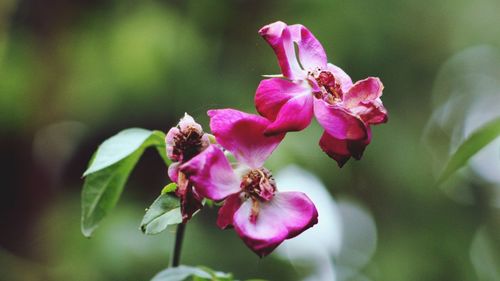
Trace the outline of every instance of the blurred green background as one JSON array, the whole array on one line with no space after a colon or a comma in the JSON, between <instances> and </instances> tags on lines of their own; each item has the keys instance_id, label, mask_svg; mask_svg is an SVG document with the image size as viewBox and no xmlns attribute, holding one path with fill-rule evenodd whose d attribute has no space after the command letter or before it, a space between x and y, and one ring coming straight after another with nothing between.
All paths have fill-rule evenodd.
<instances>
[{"instance_id":1,"label":"blurred green background","mask_svg":"<svg viewBox=\"0 0 500 281\"><path fill-rule=\"evenodd\" d=\"M380 76L385 86L383 101L389 112L389 123L373 128L373 139L361 161L350 161L342 170L319 149L320 127L315 123L303 132L290 134L270 160L268 165L274 172L293 162L318 176L334 197L355 200L372 215L377 231L376 251L359 275L348 280L500 280L500 222L498 182L483 178L481 168L467 170L445 187L434 186L436 176L457 140L467 134L465 127L469 104L485 91L494 100L485 111L495 114L500 110L499 93L500 0L384 1L341 0L335 1L213 1L23 0L0 0L0 280L12 281L51 280L148 280L167 265L173 237L172 232L146 238L137 227L146 209L169 179L155 151L147 152L136 168L115 211L106 218L90 241L79 234L81 175L92 153L100 142L124 128L141 127L166 131L187 111L207 128L206 109L228 107L253 112L253 95L262 75L280 72L273 52L257 33L260 27L277 20L306 25L324 45L330 61L344 69L355 81L370 76ZM232 231L219 231L215 225L216 210L206 209L188 226L182 263L196 265L201 264L233 273L239 278L259 277L274 280L303 280L313 270L305 265L299 266L276 254L261 260L247 249ZM465 107L441 107L455 97ZM498 161L485 168L500 174ZM500 153L496 148L491 154L497 161ZM472 74L488 78L484 84Z\"/></svg>"}]
</instances>

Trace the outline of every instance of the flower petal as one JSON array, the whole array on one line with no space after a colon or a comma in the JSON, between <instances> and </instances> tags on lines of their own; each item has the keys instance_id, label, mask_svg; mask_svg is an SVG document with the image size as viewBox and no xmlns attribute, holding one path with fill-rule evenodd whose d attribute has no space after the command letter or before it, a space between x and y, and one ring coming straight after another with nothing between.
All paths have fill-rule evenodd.
<instances>
[{"instance_id":1,"label":"flower petal","mask_svg":"<svg viewBox=\"0 0 500 281\"><path fill-rule=\"evenodd\" d=\"M203 199L194 189L191 182L186 178L185 174L181 172L178 175L178 180L177 182L178 186L175 192L180 199L180 204L182 217L184 223L188 221L192 216L197 211L202 208L202 201Z\"/></svg>"},{"instance_id":2,"label":"flower petal","mask_svg":"<svg viewBox=\"0 0 500 281\"><path fill-rule=\"evenodd\" d=\"M225 200L224 205L220 208L218 213L217 224L221 229L225 229L229 227L232 227L233 223L233 218L234 214L240 207L242 203L240 196L240 194L235 194L230 196Z\"/></svg>"},{"instance_id":3,"label":"flower petal","mask_svg":"<svg viewBox=\"0 0 500 281\"><path fill-rule=\"evenodd\" d=\"M331 105L320 99L314 98L314 113L318 121L328 134L338 139L343 139L358 140L366 138L367 132L367 128L361 119L350 113L345 109L339 106Z\"/></svg>"},{"instance_id":4,"label":"flower petal","mask_svg":"<svg viewBox=\"0 0 500 281\"><path fill-rule=\"evenodd\" d=\"M181 195L178 195L180 199L181 206L181 213L184 224L185 223L192 217L194 213L195 213L203 207L202 203L203 199L196 191L193 187L192 185L189 185L185 192Z\"/></svg>"},{"instance_id":5,"label":"flower petal","mask_svg":"<svg viewBox=\"0 0 500 281\"><path fill-rule=\"evenodd\" d=\"M298 56L300 60L300 64L303 66L306 71L310 70L314 70L318 68L325 69L327 65L327 57L325 53L324 49L321 44L307 28L299 24L287 26L292 36L292 41L298 45Z\"/></svg>"},{"instance_id":6,"label":"flower petal","mask_svg":"<svg viewBox=\"0 0 500 281\"><path fill-rule=\"evenodd\" d=\"M358 114L365 123L374 125L382 123L386 123L388 119L387 111L383 105L381 100L379 98L373 101L366 103L362 102L360 106L351 109Z\"/></svg>"},{"instance_id":7,"label":"flower petal","mask_svg":"<svg viewBox=\"0 0 500 281\"><path fill-rule=\"evenodd\" d=\"M330 135L326 132L324 132L320 140L319 144L321 148L325 153L336 161L339 167L341 167L352 157L359 160L361 158L365 148L371 141L371 135L369 127L367 127L368 137L365 139L360 140L356 140L338 139Z\"/></svg>"},{"instance_id":8,"label":"flower petal","mask_svg":"<svg viewBox=\"0 0 500 281\"><path fill-rule=\"evenodd\" d=\"M269 254L281 243L286 239L293 238L318 222L318 214L316 208L310 199L304 193L298 192L282 192L276 193L273 199L267 202L257 201L259 205L259 211L256 219L251 219L252 215L253 201L249 200L244 202L234 215L234 220L233 224L238 235L242 238L246 245L261 257Z\"/></svg>"},{"instance_id":9,"label":"flower petal","mask_svg":"<svg viewBox=\"0 0 500 281\"><path fill-rule=\"evenodd\" d=\"M172 162L168 168L168 175L172 182L176 182L178 181L179 163L177 162Z\"/></svg>"},{"instance_id":10,"label":"flower petal","mask_svg":"<svg viewBox=\"0 0 500 281\"><path fill-rule=\"evenodd\" d=\"M345 93L351 88L353 84L351 79L348 74L347 74L339 67L330 63L328 63L327 67L328 71L332 73L337 81L340 83L342 91Z\"/></svg>"},{"instance_id":11,"label":"flower petal","mask_svg":"<svg viewBox=\"0 0 500 281\"><path fill-rule=\"evenodd\" d=\"M183 173L185 173L189 180L195 187L197 192L202 196L214 200L220 200L230 195L240 191L240 181L234 172L230 164L221 149L214 145L210 145L207 149L193 158L189 161L183 164L180 168Z\"/></svg>"},{"instance_id":12,"label":"flower petal","mask_svg":"<svg viewBox=\"0 0 500 281\"><path fill-rule=\"evenodd\" d=\"M307 127L311 122L313 114L313 107L311 89L306 83L296 83L286 80L277 78L262 80L257 89L255 97L255 102L257 110L260 114L268 119L274 122L266 128L265 135L271 135L278 134L290 131L300 131Z\"/></svg>"},{"instance_id":13,"label":"flower petal","mask_svg":"<svg viewBox=\"0 0 500 281\"><path fill-rule=\"evenodd\" d=\"M190 114L185 113L184 117L181 118L179 122L179 127L181 132L185 132L189 130L194 130L198 132L202 132L203 131L201 125L195 122L195 121L192 116L188 115Z\"/></svg>"},{"instance_id":14,"label":"flower petal","mask_svg":"<svg viewBox=\"0 0 500 281\"><path fill-rule=\"evenodd\" d=\"M167 157L173 161L178 161L182 160L182 156L183 155L178 152L174 151L175 143L175 136L180 135L181 133L178 127L172 127L168 132L165 138L166 145L166 149Z\"/></svg>"},{"instance_id":15,"label":"flower petal","mask_svg":"<svg viewBox=\"0 0 500 281\"><path fill-rule=\"evenodd\" d=\"M351 108L355 107L359 105L363 102L369 102L375 100L381 96L384 87L382 83L379 78L369 77L369 78L356 82L349 90L344 96L344 104L347 108Z\"/></svg>"},{"instance_id":16,"label":"flower petal","mask_svg":"<svg viewBox=\"0 0 500 281\"><path fill-rule=\"evenodd\" d=\"M226 149L233 153L237 160L247 165L252 168L260 168L265 161L279 144L284 137L284 134L269 137L264 135L264 131L270 123L266 118L232 109L221 109L219 110L209 110L208 114L210 117L210 124L211 130L219 144Z\"/></svg>"},{"instance_id":17,"label":"flower petal","mask_svg":"<svg viewBox=\"0 0 500 281\"><path fill-rule=\"evenodd\" d=\"M284 76L290 79L299 79L305 77L305 73L301 68L297 60L294 46L290 32L287 25L283 22L279 21L265 26L260 29L259 33L273 49L277 57L282 72Z\"/></svg>"}]
</instances>

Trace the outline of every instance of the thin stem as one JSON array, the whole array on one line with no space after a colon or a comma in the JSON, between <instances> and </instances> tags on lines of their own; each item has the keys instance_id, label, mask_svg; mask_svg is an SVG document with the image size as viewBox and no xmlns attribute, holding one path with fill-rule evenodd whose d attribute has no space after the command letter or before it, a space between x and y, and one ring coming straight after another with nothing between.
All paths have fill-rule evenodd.
<instances>
[{"instance_id":1,"label":"thin stem","mask_svg":"<svg viewBox=\"0 0 500 281\"><path fill-rule=\"evenodd\" d=\"M182 246L184 235L186 224L184 223L180 223L177 227L173 255L171 261L171 267L175 267L179 266L182 247Z\"/></svg>"}]
</instances>

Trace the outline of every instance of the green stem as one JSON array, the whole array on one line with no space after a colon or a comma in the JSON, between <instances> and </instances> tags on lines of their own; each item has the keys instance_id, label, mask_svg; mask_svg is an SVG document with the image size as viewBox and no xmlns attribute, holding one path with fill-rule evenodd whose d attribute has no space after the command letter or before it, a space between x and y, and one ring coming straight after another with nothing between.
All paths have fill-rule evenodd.
<instances>
[{"instance_id":1,"label":"green stem","mask_svg":"<svg viewBox=\"0 0 500 281\"><path fill-rule=\"evenodd\" d=\"M180 223L177 227L174 247L173 254L171 261L171 267L175 267L179 266L182 247L182 246L184 235L186 224L184 223Z\"/></svg>"}]
</instances>

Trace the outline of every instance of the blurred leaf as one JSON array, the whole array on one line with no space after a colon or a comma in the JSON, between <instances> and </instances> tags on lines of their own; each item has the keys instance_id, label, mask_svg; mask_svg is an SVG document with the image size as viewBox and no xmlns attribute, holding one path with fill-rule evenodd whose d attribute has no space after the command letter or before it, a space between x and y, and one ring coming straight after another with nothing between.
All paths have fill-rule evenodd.
<instances>
[{"instance_id":1,"label":"blurred leaf","mask_svg":"<svg viewBox=\"0 0 500 281\"><path fill-rule=\"evenodd\" d=\"M177 184L173 182L168 184L162 189L161 194L165 194L167 193L174 192L177 188Z\"/></svg>"},{"instance_id":2,"label":"blurred leaf","mask_svg":"<svg viewBox=\"0 0 500 281\"><path fill-rule=\"evenodd\" d=\"M150 146L155 146L164 160L166 159L159 147L165 147L164 134L159 131L152 131L136 128L132 128L123 131L103 142L93 156L88 169L84 174L85 180L82 192L82 212L81 229L84 236L89 237L98 225L98 224L116 204L121 194L130 173L146 148Z\"/></svg>"},{"instance_id":3,"label":"blurred leaf","mask_svg":"<svg viewBox=\"0 0 500 281\"><path fill-rule=\"evenodd\" d=\"M84 236L90 237L93 231L97 228L98 224L116 204L119 198L130 173L140 157L143 151L137 151L116 164L97 172L91 174L85 178L82 194L81 205L82 203L82 211L81 230Z\"/></svg>"},{"instance_id":4,"label":"blurred leaf","mask_svg":"<svg viewBox=\"0 0 500 281\"><path fill-rule=\"evenodd\" d=\"M147 148L149 146L153 146L157 147L158 151L164 160L165 161L166 156L164 152L165 150L165 136L163 132L159 131L152 131L139 128L130 128L122 131L105 141L99 146L94 159L88 169L84 172L83 176L85 176L108 167L122 160L138 150Z\"/></svg>"},{"instance_id":5,"label":"blurred leaf","mask_svg":"<svg viewBox=\"0 0 500 281\"><path fill-rule=\"evenodd\" d=\"M439 184L443 183L446 180L459 169L466 165L467 161L473 156L480 150L494 140L500 135L500 117L483 126L477 130L467 139L459 146L457 150L450 158L439 178L438 183Z\"/></svg>"},{"instance_id":6,"label":"blurred leaf","mask_svg":"<svg viewBox=\"0 0 500 281\"><path fill-rule=\"evenodd\" d=\"M500 254L498 250L500 249L500 239L498 236L498 232L492 231L492 229L485 226L482 226L476 233L471 246L470 253L470 257L480 281L500 280Z\"/></svg>"},{"instance_id":7,"label":"blurred leaf","mask_svg":"<svg viewBox=\"0 0 500 281\"><path fill-rule=\"evenodd\" d=\"M179 199L167 193L162 193L153 203L147 210L145 215L141 223L141 228L142 232L146 234L151 235L157 234L163 231L170 225L178 224L182 222L182 216L180 211L180 207Z\"/></svg>"},{"instance_id":8,"label":"blurred leaf","mask_svg":"<svg viewBox=\"0 0 500 281\"><path fill-rule=\"evenodd\" d=\"M232 281L234 280L232 275L231 273L227 273L216 271L213 270L205 266L199 266L197 267L205 271L211 275L211 279L208 280L227 281Z\"/></svg>"},{"instance_id":9,"label":"blurred leaf","mask_svg":"<svg viewBox=\"0 0 500 281\"><path fill-rule=\"evenodd\" d=\"M234 281L231 274L219 272L214 271L206 267L193 267L181 265L182 266L167 269L162 271L155 276L151 281L182 281L186 280L203 281Z\"/></svg>"}]
</instances>

